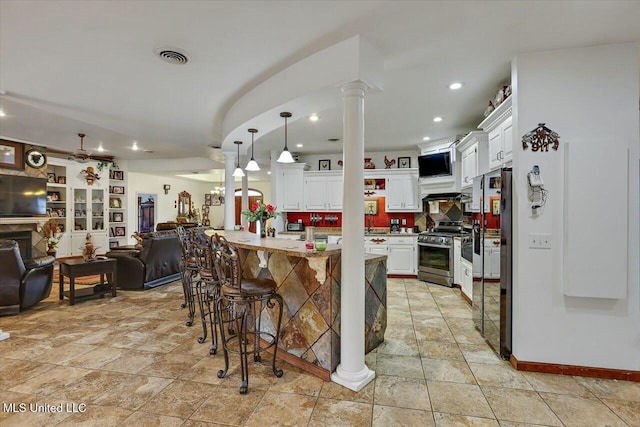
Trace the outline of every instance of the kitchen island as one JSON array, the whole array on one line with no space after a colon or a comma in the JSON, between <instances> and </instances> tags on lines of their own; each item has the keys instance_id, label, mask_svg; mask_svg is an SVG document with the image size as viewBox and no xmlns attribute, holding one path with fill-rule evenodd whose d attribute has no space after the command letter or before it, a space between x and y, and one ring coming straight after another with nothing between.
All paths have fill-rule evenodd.
<instances>
[{"instance_id":1,"label":"kitchen island","mask_svg":"<svg viewBox=\"0 0 640 427\"><path fill-rule=\"evenodd\" d=\"M308 372L328 381L340 361L340 288L351 284L341 284L341 247L330 243L325 251L307 250L304 242L277 238L260 238L252 233L241 231L217 232L223 234L230 243L238 248L243 276L249 278L269 278L275 280L278 286L278 292L283 298L283 313L278 351L278 357ZM366 352L371 351L383 342L387 322L386 256L367 254L365 258L365 284L357 284L366 287L365 298L365 323L363 330ZM275 332L275 326L271 319L277 319L277 313L267 309L263 313L262 326L271 332Z\"/></svg>"}]
</instances>

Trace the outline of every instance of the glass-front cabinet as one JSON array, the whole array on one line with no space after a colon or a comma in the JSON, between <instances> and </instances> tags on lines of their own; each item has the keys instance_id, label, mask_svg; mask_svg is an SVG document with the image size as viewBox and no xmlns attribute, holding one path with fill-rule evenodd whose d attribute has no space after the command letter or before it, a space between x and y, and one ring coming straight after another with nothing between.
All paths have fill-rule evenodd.
<instances>
[{"instance_id":1,"label":"glass-front cabinet","mask_svg":"<svg viewBox=\"0 0 640 427\"><path fill-rule=\"evenodd\" d=\"M87 233L91 233L91 238L94 245L97 249L98 253L103 253L107 251L108 247L105 223L106 209L106 193L104 189L100 188L74 188L72 193L73 195L73 226L71 251L73 255L78 255L82 253L82 249L86 240Z\"/></svg>"}]
</instances>

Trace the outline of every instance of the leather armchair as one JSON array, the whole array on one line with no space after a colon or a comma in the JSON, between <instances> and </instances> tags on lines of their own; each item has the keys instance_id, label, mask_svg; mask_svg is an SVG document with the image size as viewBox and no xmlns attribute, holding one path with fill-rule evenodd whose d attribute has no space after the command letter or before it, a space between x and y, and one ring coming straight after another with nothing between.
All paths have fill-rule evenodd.
<instances>
[{"instance_id":1,"label":"leather armchair","mask_svg":"<svg viewBox=\"0 0 640 427\"><path fill-rule=\"evenodd\" d=\"M117 259L117 286L122 289L148 289L180 279L180 270L181 252L176 229L172 230L151 232L142 235L142 245L141 249L113 250L107 253L107 257Z\"/></svg>"},{"instance_id":2,"label":"leather armchair","mask_svg":"<svg viewBox=\"0 0 640 427\"><path fill-rule=\"evenodd\" d=\"M17 314L22 310L30 307L47 298L50 294L52 286L55 257L51 256L45 256L22 261L17 242L12 240L0 240L0 315Z\"/></svg>"}]
</instances>

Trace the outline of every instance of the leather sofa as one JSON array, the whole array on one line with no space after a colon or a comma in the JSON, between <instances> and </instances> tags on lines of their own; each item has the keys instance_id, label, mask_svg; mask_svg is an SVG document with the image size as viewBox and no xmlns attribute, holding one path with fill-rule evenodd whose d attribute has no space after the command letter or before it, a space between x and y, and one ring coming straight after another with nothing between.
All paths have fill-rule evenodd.
<instances>
[{"instance_id":1,"label":"leather sofa","mask_svg":"<svg viewBox=\"0 0 640 427\"><path fill-rule=\"evenodd\" d=\"M20 254L18 243L13 240L0 240L0 315L18 314L21 310L31 307L49 297L52 287L55 256L46 256L23 260Z\"/></svg>"},{"instance_id":2,"label":"leather sofa","mask_svg":"<svg viewBox=\"0 0 640 427\"><path fill-rule=\"evenodd\" d=\"M107 257L117 259L117 286L122 289L147 289L166 284L180 279L180 271L181 251L176 230L167 230L142 234L142 247L138 249L120 249L114 248L106 254Z\"/></svg>"}]
</instances>

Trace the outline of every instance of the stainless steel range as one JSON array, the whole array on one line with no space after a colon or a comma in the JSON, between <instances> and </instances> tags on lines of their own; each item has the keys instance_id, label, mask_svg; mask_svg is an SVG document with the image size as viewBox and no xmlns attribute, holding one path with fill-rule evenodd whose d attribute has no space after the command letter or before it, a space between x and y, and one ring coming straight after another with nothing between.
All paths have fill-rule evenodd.
<instances>
[{"instance_id":1,"label":"stainless steel range","mask_svg":"<svg viewBox=\"0 0 640 427\"><path fill-rule=\"evenodd\" d=\"M450 287L453 286L455 260L454 259L454 245L453 241L454 237L460 236L464 239L470 239L470 233L464 229L462 222L439 222L434 231L428 232L422 232L418 237L418 279L425 281Z\"/></svg>"}]
</instances>

